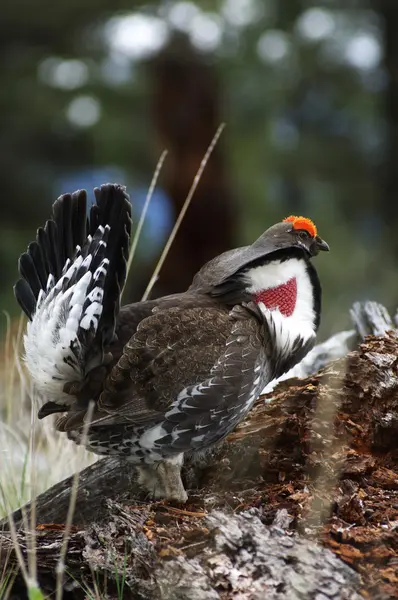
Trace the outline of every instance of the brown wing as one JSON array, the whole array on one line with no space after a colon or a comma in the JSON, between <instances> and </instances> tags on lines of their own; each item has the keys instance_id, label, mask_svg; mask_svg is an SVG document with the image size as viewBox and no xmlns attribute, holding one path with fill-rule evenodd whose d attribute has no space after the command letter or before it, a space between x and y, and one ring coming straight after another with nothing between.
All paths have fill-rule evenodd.
<instances>
[{"instance_id":1,"label":"brown wing","mask_svg":"<svg viewBox=\"0 0 398 600\"><path fill-rule=\"evenodd\" d=\"M273 377L273 363L269 358L273 350L273 340L256 307L235 306L229 313L220 308L198 307L190 309L175 308L161 311L143 321L126 347L122 357L108 378L92 426L97 439L103 427L118 425L130 426L131 444L142 444L147 451L152 449L163 456L200 449L217 442L231 431L250 409L262 386Z\"/></svg>"},{"instance_id":2,"label":"brown wing","mask_svg":"<svg viewBox=\"0 0 398 600\"><path fill-rule=\"evenodd\" d=\"M133 426L131 433L133 439L134 425L147 424L151 433L145 443L145 448L152 447L163 456L202 448L216 442L231 431L251 407L262 385L272 377L272 368L267 356L272 348L272 341L257 316L256 312L249 307L235 306L229 314L218 309L193 309L185 312L182 320L178 309L162 311L157 322L151 318L138 329L116 370L107 383L107 389L101 397L101 409L109 411L109 416L93 422L93 429L104 425L129 424ZM127 373L132 374L126 388ZM137 370L137 357L142 368Z\"/></svg>"},{"instance_id":3,"label":"brown wing","mask_svg":"<svg viewBox=\"0 0 398 600\"><path fill-rule=\"evenodd\" d=\"M213 304L198 307L184 304L179 306L158 310L145 318L139 323L136 330L124 347L123 353L106 378L101 381L102 392L97 403L93 417L92 424L105 425L130 422L136 424L158 419L166 412L170 404L186 386L194 385L209 376L210 371L223 351L232 326L228 311ZM57 429L66 431L80 427L83 423L88 402L86 398L85 409L66 414L57 421ZM91 387L96 384L91 381Z\"/></svg>"},{"instance_id":4,"label":"brown wing","mask_svg":"<svg viewBox=\"0 0 398 600\"><path fill-rule=\"evenodd\" d=\"M144 351L149 352L152 360L152 354L157 353L161 344L166 343L165 336L169 330L167 326L168 310L178 306L179 314L184 314L200 303L204 311L208 306L214 311L214 301L194 294L178 294L152 301L131 304L122 308L119 314L116 331L118 339L106 348L106 363L99 367L91 370L88 376L83 383L73 382L65 387L64 391L75 397L77 401L69 406L59 406L52 402L46 403L39 412L39 418L55 412L65 413L58 420L56 426L60 431L66 431L80 427L83 423L90 400L96 401L95 418L100 418L109 413L102 412L98 405L98 401L106 383L112 396L112 391L120 395L121 404L131 400L131 394L127 394L128 389L134 385L130 375L134 375L128 362L128 358L140 362L138 357L134 358L129 346L133 345L136 338L136 345L142 346L140 356L142 360L141 367L145 366L143 357ZM144 412L148 410L146 400L135 398L138 420L139 406L141 402L145 405ZM163 330L162 338L157 341L152 339L156 328ZM199 326L198 335L206 335L206 327ZM138 324L147 321L138 334L137 332ZM196 328L200 319L195 313L194 322ZM122 373L127 366L128 371L125 377ZM166 311L165 317L159 316ZM198 350L197 359L201 359ZM174 335L178 336L177 329Z\"/></svg>"},{"instance_id":5,"label":"brown wing","mask_svg":"<svg viewBox=\"0 0 398 600\"><path fill-rule=\"evenodd\" d=\"M197 384L207 377L223 350L231 330L231 322L228 312L218 307L175 307L157 312L140 323L136 332L126 346L122 356L105 382L104 390L101 395L98 408L110 415L101 424L128 421L138 423L154 419L166 412L170 405L186 386Z\"/></svg>"}]
</instances>

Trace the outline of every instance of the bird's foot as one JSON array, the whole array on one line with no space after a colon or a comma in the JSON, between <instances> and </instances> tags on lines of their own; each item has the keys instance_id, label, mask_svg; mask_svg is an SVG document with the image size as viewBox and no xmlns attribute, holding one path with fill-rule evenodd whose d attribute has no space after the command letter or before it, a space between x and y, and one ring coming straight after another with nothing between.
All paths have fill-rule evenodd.
<instances>
[{"instance_id":1,"label":"bird's foot","mask_svg":"<svg viewBox=\"0 0 398 600\"><path fill-rule=\"evenodd\" d=\"M153 465L138 466L138 482L145 490L150 492L151 496L155 499L162 499L173 500L184 504L188 498L187 492L186 492L181 479L181 468L183 459L183 455L179 455L171 459L167 459Z\"/></svg>"}]
</instances>

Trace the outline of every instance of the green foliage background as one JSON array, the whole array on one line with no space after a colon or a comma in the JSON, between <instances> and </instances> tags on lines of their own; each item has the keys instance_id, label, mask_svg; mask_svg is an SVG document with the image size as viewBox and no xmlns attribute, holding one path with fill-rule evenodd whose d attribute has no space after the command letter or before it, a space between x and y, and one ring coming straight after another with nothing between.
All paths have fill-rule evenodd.
<instances>
[{"instance_id":1,"label":"green foliage background","mask_svg":"<svg viewBox=\"0 0 398 600\"><path fill-rule=\"evenodd\" d=\"M134 57L129 50L114 53L119 41L110 34L112 19L137 15L172 36L176 13L192 15L182 27L217 70L223 97L222 118L227 124L224 140L231 180L241 207L240 243L249 243L273 222L291 213L308 215L317 223L320 234L328 241L333 252L316 260L324 290L323 334L348 325L348 309L351 301L368 297L383 302L392 310L398 304L395 171L398 158L395 151L398 128L394 105L395 75L398 54L392 41L398 28L398 10L393 0L385 0L375 3L365 0L310 2L306 0L211 0L199 2L144 2L120 0L70 0L25 2L17 0L3 8L0 24L0 171L1 209L0 232L1 307L16 315L18 311L10 291L16 276L17 257L48 214L53 197L68 189L60 189L60 182L82 169L119 167L132 186L148 186L161 150L156 142L148 106L151 92L146 69L150 51ZM70 117L71 102L82 96L96 100L100 117L89 126L79 126ZM60 64L73 60L68 71L85 70L81 85L72 85L65 74L60 84L54 76ZM132 38L142 35L137 27L131 31Z\"/></svg>"}]
</instances>

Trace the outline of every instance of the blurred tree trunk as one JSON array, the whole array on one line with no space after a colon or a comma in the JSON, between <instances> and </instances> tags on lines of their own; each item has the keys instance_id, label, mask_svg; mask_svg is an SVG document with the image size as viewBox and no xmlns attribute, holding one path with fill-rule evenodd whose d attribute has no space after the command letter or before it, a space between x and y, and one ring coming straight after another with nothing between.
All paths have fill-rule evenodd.
<instances>
[{"instance_id":1,"label":"blurred tree trunk","mask_svg":"<svg viewBox=\"0 0 398 600\"><path fill-rule=\"evenodd\" d=\"M387 140L386 155L381 176L381 186L382 192L380 200L385 223L389 223L394 233L389 241L392 245L396 254L398 254L398 239L395 233L395 226L398 222L398 205L397 201L398 191L398 3L394 0L374 0L373 5L382 20L384 31L384 66L387 73L387 85L384 102L384 113L386 122Z\"/></svg>"},{"instance_id":2,"label":"blurred tree trunk","mask_svg":"<svg viewBox=\"0 0 398 600\"><path fill-rule=\"evenodd\" d=\"M155 129L156 144L160 152L166 148L168 152L161 179L161 184L170 201L175 221L189 192L200 164L213 137L222 121L223 112L220 108L220 97L215 69L202 55L196 53L186 38L177 36L148 66L152 82L152 116ZM221 138L213 152L201 178L197 189L155 286L152 297L183 291L190 285L193 276L205 262L236 245L238 220ZM134 297L138 300L144 291L154 267L153 263L140 268L139 280L135 279Z\"/></svg>"}]
</instances>

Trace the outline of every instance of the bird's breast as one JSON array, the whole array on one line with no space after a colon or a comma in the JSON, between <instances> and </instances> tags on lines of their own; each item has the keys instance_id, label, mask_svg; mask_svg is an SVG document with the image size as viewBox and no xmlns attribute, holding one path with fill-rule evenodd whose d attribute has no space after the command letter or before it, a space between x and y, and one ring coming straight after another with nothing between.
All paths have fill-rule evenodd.
<instances>
[{"instance_id":1,"label":"bird's breast","mask_svg":"<svg viewBox=\"0 0 398 600\"><path fill-rule=\"evenodd\" d=\"M267 309L272 310L278 309L283 316L288 317L292 315L295 309L297 301L297 281L296 277L292 277L285 283L267 289L261 290L255 294L255 299L256 303L262 303Z\"/></svg>"}]
</instances>

